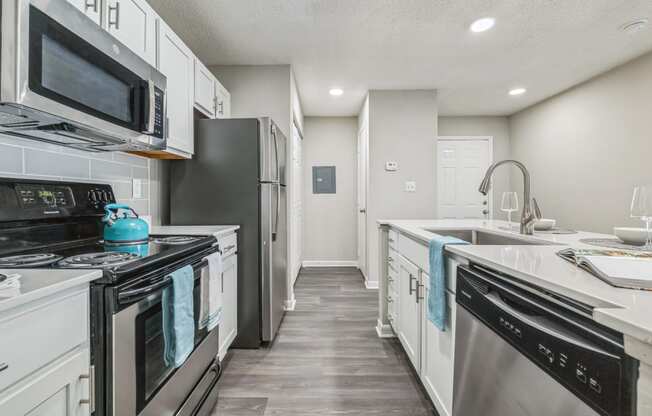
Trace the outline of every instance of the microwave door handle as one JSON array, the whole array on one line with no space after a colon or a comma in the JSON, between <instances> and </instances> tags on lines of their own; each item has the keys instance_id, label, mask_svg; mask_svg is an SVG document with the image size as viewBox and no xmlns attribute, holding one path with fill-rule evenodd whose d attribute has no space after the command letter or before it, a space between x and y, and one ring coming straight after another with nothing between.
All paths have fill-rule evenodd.
<instances>
[{"instance_id":1,"label":"microwave door handle","mask_svg":"<svg viewBox=\"0 0 652 416\"><path fill-rule=\"evenodd\" d=\"M155 101L156 97L155 92L155 86L152 80L149 80L146 87L147 91L147 98L144 102L144 109L143 113L146 114L147 121L142 132L146 134L153 134L155 127L155 116L156 108Z\"/></svg>"}]
</instances>

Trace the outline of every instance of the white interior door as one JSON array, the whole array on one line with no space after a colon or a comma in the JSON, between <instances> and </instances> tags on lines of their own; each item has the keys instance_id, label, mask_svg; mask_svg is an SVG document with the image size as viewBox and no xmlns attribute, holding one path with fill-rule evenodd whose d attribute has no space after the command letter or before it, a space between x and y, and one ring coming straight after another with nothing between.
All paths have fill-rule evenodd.
<instances>
[{"instance_id":1,"label":"white interior door","mask_svg":"<svg viewBox=\"0 0 652 416\"><path fill-rule=\"evenodd\" d=\"M366 239L367 231L366 227L367 221L367 192L368 170L368 130L366 126L363 126L358 133L357 158L358 165L357 167L358 185L357 189L358 193L357 197L358 213L358 262L359 268L364 276L367 277L367 243Z\"/></svg>"},{"instance_id":2,"label":"white interior door","mask_svg":"<svg viewBox=\"0 0 652 416\"><path fill-rule=\"evenodd\" d=\"M486 171L493 159L492 148L493 141L491 137L439 137L437 151L438 214L438 218L474 218L479 219L486 218L490 215L492 206L491 193L485 197L477 190Z\"/></svg>"},{"instance_id":3,"label":"white interior door","mask_svg":"<svg viewBox=\"0 0 652 416\"><path fill-rule=\"evenodd\" d=\"M293 153L292 159L294 172L293 181L293 228L292 261L291 267L292 273L292 285L295 282L300 269L302 260L303 234L303 209L302 205L303 197L303 173L302 150L302 137L295 123L292 127Z\"/></svg>"}]
</instances>

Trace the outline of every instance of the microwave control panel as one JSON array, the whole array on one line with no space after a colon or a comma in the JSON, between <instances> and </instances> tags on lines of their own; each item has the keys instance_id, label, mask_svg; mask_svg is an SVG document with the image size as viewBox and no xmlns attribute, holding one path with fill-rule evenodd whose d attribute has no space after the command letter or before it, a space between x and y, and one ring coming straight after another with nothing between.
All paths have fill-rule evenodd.
<instances>
[{"instance_id":1,"label":"microwave control panel","mask_svg":"<svg viewBox=\"0 0 652 416\"><path fill-rule=\"evenodd\" d=\"M160 88L155 88L154 95L154 127L152 135L158 138L164 138L164 124L165 118L164 97L164 93Z\"/></svg>"}]
</instances>

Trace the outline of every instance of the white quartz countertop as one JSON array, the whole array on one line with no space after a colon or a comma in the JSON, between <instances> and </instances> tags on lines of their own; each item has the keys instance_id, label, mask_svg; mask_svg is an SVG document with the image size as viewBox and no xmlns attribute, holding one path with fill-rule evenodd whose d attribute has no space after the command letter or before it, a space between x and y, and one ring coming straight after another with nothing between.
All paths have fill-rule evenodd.
<instances>
[{"instance_id":1,"label":"white quartz countertop","mask_svg":"<svg viewBox=\"0 0 652 416\"><path fill-rule=\"evenodd\" d=\"M613 236L579 231L575 234L543 234L535 232L535 236L524 236L515 231L501 229L508 224L504 221L463 220L381 220L378 224L392 227L427 245L437 230L470 230L483 231L513 238L520 238L550 245L455 245L447 246L447 252L463 257L477 264L481 264L556 293L566 296L594 307L593 318L598 322L648 344L652 344L652 291L624 289L613 287L555 254L564 247L581 248L600 248L584 244L579 240L587 238L608 238Z\"/></svg>"},{"instance_id":2,"label":"white quartz countertop","mask_svg":"<svg viewBox=\"0 0 652 416\"><path fill-rule=\"evenodd\" d=\"M0 289L0 314L4 311L41 298L53 295L61 291L90 282L99 278L103 275L101 270L60 270L38 269L0 269L0 274L11 277L19 274L18 285L15 287Z\"/></svg>"},{"instance_id":3,"label":"white quartz countertop","mask_svg":"<svg viewBox=\"0 0 652 416\"><path fill-rule=\"evenodd\" d=\"M218 238L223 235L231 233L239 229L240 225L210 225L184 226L175 225L171 226L152 226L150 233L156 235L212 235Z\"/></svg>"}]
</instances>

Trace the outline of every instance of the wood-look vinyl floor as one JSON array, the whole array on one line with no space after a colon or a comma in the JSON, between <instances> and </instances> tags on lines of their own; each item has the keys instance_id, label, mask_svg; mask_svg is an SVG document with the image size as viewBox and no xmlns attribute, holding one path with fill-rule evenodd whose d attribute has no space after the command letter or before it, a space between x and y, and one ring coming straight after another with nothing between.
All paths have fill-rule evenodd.
<instances>
[{"instance_id":1,"label":"wood-look vinyl floor","mask_svg":"<svg viewBox=\"0 0 652 416\"><path fill-rule=\"evenodd\" d=\"M355 415L430 416L435 414L430 403L422 390L397 340L378 338L374 328L377 317L378 291L365 289L361 274L354 268L310 268L302 270L295 287L297 303L295 311L287 312L274 343L268 348L257 350L232 350L225 360L225 369L219 385L219 402L212 416L282 416Z\"/></svg>"}]
</instances>

